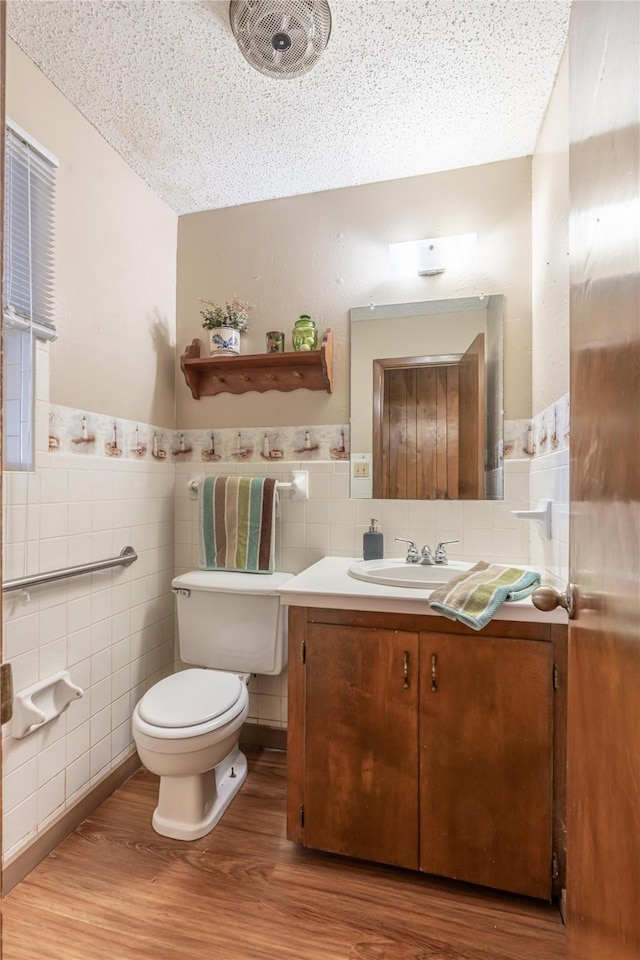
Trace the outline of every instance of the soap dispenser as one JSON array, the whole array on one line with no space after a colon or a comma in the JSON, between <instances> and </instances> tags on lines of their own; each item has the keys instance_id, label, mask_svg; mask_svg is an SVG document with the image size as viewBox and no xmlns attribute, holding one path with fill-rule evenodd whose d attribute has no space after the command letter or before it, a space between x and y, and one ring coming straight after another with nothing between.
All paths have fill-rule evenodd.
<instances>
[{"instance_id":1,"label":"soap dispenser","mask_svg":"<svg viewBox=\"0 0 640 960\"><path fill-rule=\"evenodd\" d=\"M383 540L383 534L376 529L377 520L372 518L370 522L370 526L368 531L363 534L363 556L364 560L371 560L382 559L384 547Z\"/></svg>"}]
</instances>

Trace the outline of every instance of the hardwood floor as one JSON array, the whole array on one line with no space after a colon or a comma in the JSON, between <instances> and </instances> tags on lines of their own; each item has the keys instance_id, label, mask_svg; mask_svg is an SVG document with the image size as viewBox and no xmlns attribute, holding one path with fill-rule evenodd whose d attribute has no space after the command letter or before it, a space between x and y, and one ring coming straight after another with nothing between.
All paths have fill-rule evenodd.
<instances>
[{"instance_id":1,"label":"hardwood floor","mask_svg":"<svg viewBox=\"0 0 640 960\"><path fill-rule=\"evenodd\" d=\"M216 829L204 839L186 844L156 835L150 822L157 795L157 779L143 769L127 782L3 900L3 960L565 960L565 932L555 907L531 900L434 879L418 874L305 850L285 840L285 754L252 747L247 781Z\"/></svg>"}]
</instances>

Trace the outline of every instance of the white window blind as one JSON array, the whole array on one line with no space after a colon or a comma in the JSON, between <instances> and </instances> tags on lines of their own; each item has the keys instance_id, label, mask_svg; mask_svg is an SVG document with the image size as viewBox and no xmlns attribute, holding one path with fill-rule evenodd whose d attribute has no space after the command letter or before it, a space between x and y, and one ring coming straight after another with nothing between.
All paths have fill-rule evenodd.
<instances>
[{"instance_id":1,"label":"white window blind","mask_svg":"<svg viewBox=\"0 0 640 960\"><path fill-rule=\"evenodd\" d=\"M3 459L6 470L29 470L34 466L34 338L53 340L56 336L53 318L54 240L54 201L56 160L16 125L7 120L5 151L3 321Z\"/></svg>"},{"instance_id":2,"label":"white window blind","mask_svg":"<svg viewBox=\"0 0 640 960\"><path fill-rule=\"evenodd\" d=\"M54 340L53 304L54 202L56 160L46 151L37 145L16 125L8 123L6 133L5 168L5 238L4 261L4 312L6 325L25 329L32 327L35 336Z\"/></svg>"}]
</instances>

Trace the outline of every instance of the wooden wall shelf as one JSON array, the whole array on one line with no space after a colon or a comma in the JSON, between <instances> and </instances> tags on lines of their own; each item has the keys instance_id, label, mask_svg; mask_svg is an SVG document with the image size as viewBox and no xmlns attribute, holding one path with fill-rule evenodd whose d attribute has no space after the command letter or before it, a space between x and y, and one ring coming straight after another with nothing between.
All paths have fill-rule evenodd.
<instances>
[{"instance_id":1,"label":"wooden wall shelf","mask_svg":"<svg viewBox=\"0 0 640 960\"><path fill-rule=\"evenodd\" d=\"M264 392L274 390L286 392L302 388L332 392L332 330L325 332L320 350L235 356L201 356L202 342L195 338L180 358L180 366L194 399L226 392L240 394L250 391Z\"/></svg>"}]
</instances>

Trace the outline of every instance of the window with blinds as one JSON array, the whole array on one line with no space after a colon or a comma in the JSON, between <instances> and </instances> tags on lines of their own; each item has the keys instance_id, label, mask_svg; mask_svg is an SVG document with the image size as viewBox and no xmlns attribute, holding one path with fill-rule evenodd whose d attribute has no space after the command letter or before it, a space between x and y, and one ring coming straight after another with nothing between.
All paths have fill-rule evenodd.
<instances>
[{"instance_id":1,"label":"window with blinds","mask_svg":"<svg viewBox=\"0 0 640 960\"><path fill-rule=\"evenodd\" d=\"M10 470L33 469L34 451L34 342L36 338L51 340L56 336L53 314L54 248L54 204L56 159L11 121L7 121L5 151L3 319L3 412L4 416L3 451L4 468Z\"/></svg>"}]
</instances>

